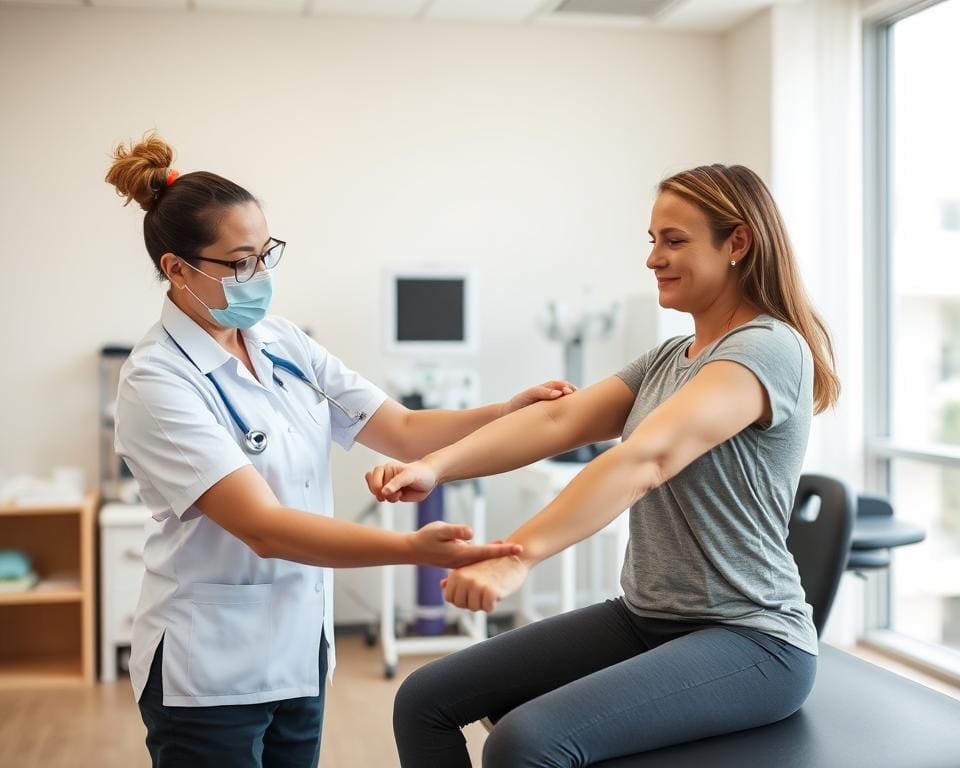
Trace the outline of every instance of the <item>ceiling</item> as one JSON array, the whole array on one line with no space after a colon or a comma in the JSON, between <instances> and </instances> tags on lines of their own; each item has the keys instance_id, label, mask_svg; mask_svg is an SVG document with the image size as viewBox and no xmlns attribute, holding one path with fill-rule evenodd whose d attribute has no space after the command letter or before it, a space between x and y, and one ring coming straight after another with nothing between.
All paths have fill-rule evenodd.
<instances>
[{"instance_id":1,"label":"ceiling","mask_svg":"<svg viewBox=\"0 0 960 768\"><path fill-rule=\"evenodd\" d=\"M773 5L797 0L0 0L0 5L54 6L98 8L174 9L199 12L209 10L323 16L331 15L403 20L420 23L435 20L446 20L527 25L563 25L715 31L726 30L756 12Z\"/></svg>"}]
</instances>

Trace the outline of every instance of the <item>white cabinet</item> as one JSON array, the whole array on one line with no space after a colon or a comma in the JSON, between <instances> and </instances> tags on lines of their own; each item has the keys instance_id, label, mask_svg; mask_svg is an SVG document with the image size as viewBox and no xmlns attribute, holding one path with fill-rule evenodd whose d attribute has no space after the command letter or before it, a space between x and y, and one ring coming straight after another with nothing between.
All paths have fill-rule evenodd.
<instances>
[{"instance_id":1,"label":"white cabinet","mask_svg":"<svg viewBox=\"0 0 960 768\"><path fill-rule=\"evenodd\" d=\"M100 624L101 681L108 682L115 680L117 675L117 648L130 645L134 612L138 601L144 570L142 555L146 537L146 523L151 517L145 506L113 503L103 505L99 516L100 532Z\"/></svg>"}]
</instances>

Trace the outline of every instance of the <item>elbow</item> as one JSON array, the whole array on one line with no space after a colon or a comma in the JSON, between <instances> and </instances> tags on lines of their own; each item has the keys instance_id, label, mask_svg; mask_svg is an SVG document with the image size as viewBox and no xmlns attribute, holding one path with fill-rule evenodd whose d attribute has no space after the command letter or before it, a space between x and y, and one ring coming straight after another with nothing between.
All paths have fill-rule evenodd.
<instances>
[{"instance_id":1,"label":"elbow","mask_svg":"<svg viewBox=\"0 0 960 768\"><path fill-rule=\"evenodd\" d=\"M644 463L641 473L643 492L645 494L661 486L667 479L663 460L650 460Z\"/></svg>"},{"instance_id":2,"label":"elbow","mask_svg":"<svg viewBox=\"0 0 960 768\"><path fill-rule=\"evenodd\" d=\"M284 527L283 522L287 517L286 510L274 499L258 497L257 493L260 489L254 484L252 493L239 493L245 490L242 485L220 495L219 497L202 499L199 507L211 521L245 545L262 558L278 557L275 551L279 543L283 542Z\"/></svg>"},{"instance_id":3,"label":"elbow","mask_svg":"<svg viewBox=\"0 0 960 768\"><path fill-rule=\"evenodd\" d=\"M270 537L263 531L253 531L240 534L236 534L259 558L264 559L279 557L277 548Z\"/></svg>"},{"instance_id":4,"label":"elbow","mask_svg":"<svg viewBox=\"0 0 960 768\"><path fill-rule=\"evenodd\" d=\"M665 454L653 454L631 450L634 446L630 445L628 440L610 451L622 452L627 468L627 473L630 479L632 502L637 500L659 487L669 478L666 469L668 458Z\"/></svg>"},{"instance_id":5,"label":"elbow","mask_svg":"<svg viewBox=\"0 0 960 768\"><path fill-rule=\"evenodd\" d=\"M429 451L427 445L418 445L411 431L394 437L386 444L376 446L374 450L393 461L404 463L411 463L420 459Z\"/></svg>"},{"instance_id":6,"label":"elbow","mask_svg":"<svg viewBox=\"0 0 960 768\"><path fill-rule=\"evenodd\" d=\"M409 446L404 445L399 447L394 454L394 458L398 461L406 464L418 461L423 458L425 454L420 451L416 450Z\"/></svg>"},{"instance_id":7,"label":"elbow","mask_svg":"<svg viewBox=\"0 0 960 768\"><path fill-rule=\"evenodd\" d=\"M260 559L264 559L279 558L280 556L278 552L272 548L268 548L262 545L255 550L255 551Z\"/></svg>"},{"instance_id":8,"label":"elbow","mask_svg":"<svg viewBox=\"0 0 960 768\"><path fill-rule=\"evenodd\" d=\"M398 440L387 448L381 448L379 452L384 455L390 460L406 464L412 463L421 459L430 451L424 446L420 447L410 444L412 441Z\"/></svg>"},{"instance_id":9,"label":"elbow","mask_svg":"<svg viewBox=\"0 0 960 768\"><path fill-rule=\"evenodd\" d=\"M254 552L260 559L266 559L276 557L275 549L264 539L257 537L250 537L244 541Z\"/></svg>"},{"instance_id":10,"label":"elbow","mask_svg":"<svg viewBox=\"0 0 960 768\"><path fill-rule=\"evenodd\" d=\"M566 426L564 417L566 409L561 397L561 400L547 401L541 401L532 406L539 409L550 426L555 429L562 430Z\"/></svg>"},{"instance_id":11,"label":"elbow","mask_svg":"<svg viewBox=\"0 0 960 768\"><path fill-rule=\"evenodd\" d=\"M630 474L631 480L631 493L630 506L634 503L663 484L666 480L661 463L654 460L646 460L632 466Z\"/></svg>"},{"instance_id":12,"label":"elbow","mask_svg":"<svg viewBox=\"0 0 960 768\"><path fill-rule=\"evenodd\" d=\"M397 431L388 454L391 458L404 463L409 463L420 460L425 452L422 446L418 446L414 437L420 433L419 426L416 422L416 412L411 410L405 410L401 428Z\"/></svg>"},{"instance_id":13,"label":"elbow","mask_svg":"<svg viewBox=\"0 0 960 768\"><path fill-rule=\"evenodd\" d=\"M542 416L542 422L544 433L551 436L550 443L553 449L559 451L566 450L591 441L586 435L578 434L573 421L570 417L569 403L562 402L567 398L554 401L542 401L529 408L538 408Z\"/></svg>"}]
</instances>

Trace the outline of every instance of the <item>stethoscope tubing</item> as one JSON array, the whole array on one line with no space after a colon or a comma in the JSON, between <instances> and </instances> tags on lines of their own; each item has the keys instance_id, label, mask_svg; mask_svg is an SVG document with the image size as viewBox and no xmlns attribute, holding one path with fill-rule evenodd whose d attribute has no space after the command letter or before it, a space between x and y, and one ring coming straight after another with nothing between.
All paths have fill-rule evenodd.
<instances>
[{"instance_id":1,"label":"stethoscope tubing","mask_svg":"<svg viewBox=\"0 0 960 768\"><path fill-rule=\"evenodd\" d=\"M268 442L267 432L260 430L250 430L211 371L204 375L210 380L231 416L232 420L244 435L244 449L250 454L260 454L266 449ZM354 423L365 420L368 416L365 411L353 411L328 394L320 387L309 379L300 367L293 362L273 354L261 347L261 352L276 366L294 375L323 398L329 402ZM200 371L199 367L196 363L166 328L163 328L178 350ZM274 373L273 378L280 386L284 387L282 380Z\"/></svg>"}]
</instances>

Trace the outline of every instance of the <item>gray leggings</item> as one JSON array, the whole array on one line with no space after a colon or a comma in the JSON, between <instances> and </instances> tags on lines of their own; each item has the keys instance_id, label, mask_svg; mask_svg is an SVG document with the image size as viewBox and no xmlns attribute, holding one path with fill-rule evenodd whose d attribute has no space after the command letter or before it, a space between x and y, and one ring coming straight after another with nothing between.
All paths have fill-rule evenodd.
<instances>
[{"instance_id":1,"label":"gray leggings","mask_svg":"<svg viewBox=\"0 0 960 768\"><path fill-rule=\"evenodd\" d=\"M393 726L403 768L458 768L471 765L460 727L489 715L498 722L484 745L483 765L492 768L571 767L779 721L795 712L807 698L815 679L816 657L763 632L730 625L684 623L641 618L630 612L619 598L531 624L425 665L406 679L396 695Z\"/></svg>"}]
</instances>

